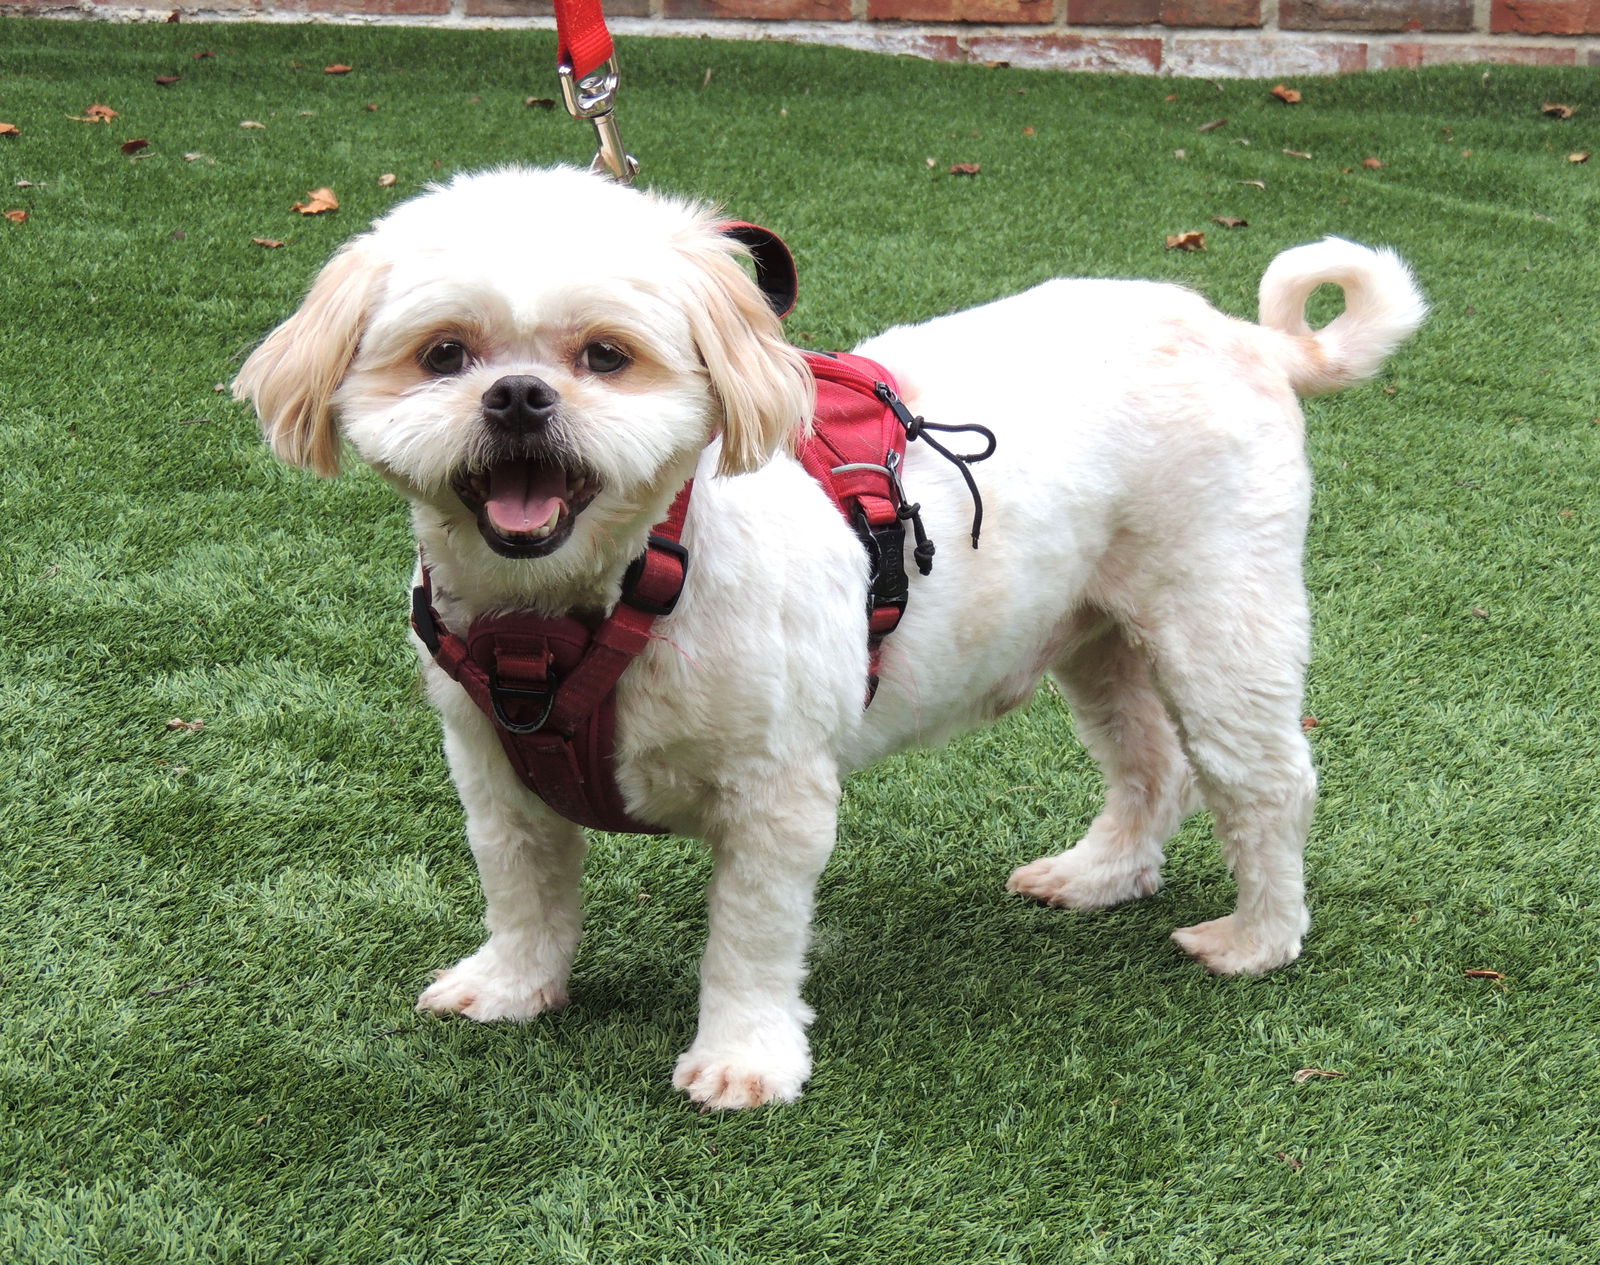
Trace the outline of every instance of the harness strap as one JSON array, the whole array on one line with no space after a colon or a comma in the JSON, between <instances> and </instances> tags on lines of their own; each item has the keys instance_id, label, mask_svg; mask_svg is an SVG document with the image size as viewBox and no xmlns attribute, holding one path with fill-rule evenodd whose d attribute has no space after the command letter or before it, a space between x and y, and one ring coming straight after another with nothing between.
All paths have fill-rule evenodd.
<instances>
[{"instance_id":1,"label":"harness strap","mask_svg":"<svg viewBox=\"0 0 1600 1265\"><path fill-rule=\"evenodd\" d=\"M447 629L432 606L431 573L424 562L421 582L413 591L412 626L437 663L494 722L495 730L516 773L557 813L575 823L600 829L661 834L662 828L637 821L628 811L614 777L615 733L615 688L623 672L648 643L654 619L674 608L687 575L688 555L680 541L692 489L692 480L677 493L666 519L655 527L645 550L628 570L617 607L595 630L572 618L532 619L526 616L486 615L474 621L464 640Z\"/></svg>"}]
</instances>

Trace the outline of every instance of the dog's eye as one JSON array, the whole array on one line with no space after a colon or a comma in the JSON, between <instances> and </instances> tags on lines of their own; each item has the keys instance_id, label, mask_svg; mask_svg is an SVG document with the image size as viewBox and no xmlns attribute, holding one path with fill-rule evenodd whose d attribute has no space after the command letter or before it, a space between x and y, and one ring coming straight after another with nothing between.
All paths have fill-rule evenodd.
<instances>
[{"instance_id":1,"label":"dog's eye","mask_svg":"<svg viewBox=\"0 0 1600 1265\"><path fill-rule=\"evenodd\" d=\"M420 358L423 367L432 373L442 376L450 376L460 373L465 366L468 358L467 348L460 342L447 340L432 345L424 350Z\"/></svg>"},{"instance_id":2,"label":"dog's eye","mask_svg":"<svg viewBox=\"0 0 1600 1265\"><path fill-rule=\"evenodd\" d=\"M631 363L627 354L617 346L606 342L595 342L586 346L581 353L581 360L584 367L591 372L598 374L610 374L618 372Z\"/></svg>"}]
</instances>

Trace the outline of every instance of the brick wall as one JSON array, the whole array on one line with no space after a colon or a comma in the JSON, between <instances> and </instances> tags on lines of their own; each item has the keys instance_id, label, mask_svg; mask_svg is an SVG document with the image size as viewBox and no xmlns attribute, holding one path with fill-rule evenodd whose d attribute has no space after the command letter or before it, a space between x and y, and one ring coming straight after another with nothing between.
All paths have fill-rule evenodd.
<instances>
[{"instance_id":1,"label":"brick wall","mask_svg":"<svg viewBox=\"0 0 1600 1265\"><path fill-rule=\"evenodd\" d=\"M1468 61L1600 66L1600 0L604 0L612 31L621 39L666 34L807 41L956 61L1005 62L1018 66L1212 77L1318 74ZM0 13L138 21L165 21L174 10L185 20L346 21L461 26L550 26L551 0L182 0L155 8L146 0L0 0Z\"/></svg>"}]
</instances>

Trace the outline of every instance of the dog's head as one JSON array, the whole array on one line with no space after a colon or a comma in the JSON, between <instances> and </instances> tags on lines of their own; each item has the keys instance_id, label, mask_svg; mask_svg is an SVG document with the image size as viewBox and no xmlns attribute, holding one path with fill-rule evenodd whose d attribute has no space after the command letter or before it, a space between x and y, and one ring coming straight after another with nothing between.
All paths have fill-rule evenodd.
<instances>
[{"instance_id":1,"label":"dog's head","mask_svg":"<svg viewBox=\"0 0 1600 1265\"><path fill-rule=\"evenodd\" d=\"M234 385L236 397L253 402L272 448L285 460L330 476L338 471L343 441L444 527L476 525L478 545L503 559L586 558L592 564L613 565L607 532L668 501L708 441L721 436L720 473L746 473L794 439L810 415L812 379L757 287L736 260L743 249L720 232L709 209L627 188L574 169L510 169L462 177L401 205L343 248L320 273L299 311L271 333L244 364Z\"/></svg>"}]
</instances>

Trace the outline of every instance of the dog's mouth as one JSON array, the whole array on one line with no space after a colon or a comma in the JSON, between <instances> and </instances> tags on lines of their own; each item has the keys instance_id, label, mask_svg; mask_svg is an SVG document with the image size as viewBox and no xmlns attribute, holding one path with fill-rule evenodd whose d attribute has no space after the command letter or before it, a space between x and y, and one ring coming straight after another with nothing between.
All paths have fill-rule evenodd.
<instances>
[{"instance_id":1,"label":"dog's mouth","mask_svg":"<svg viewBox=\"0 0 1600 1265\"><path fill-rule=\"evenodd\" d=\"M490 548L505 558L527 558L545 556L559 548L570 535L575 520L600 491L599 479L589 471L571 469L548 459L528 458L502 460L482 470L462 472L452 480L452 488L476 518L479 531Z\"/></svg>"}]
</instances>

